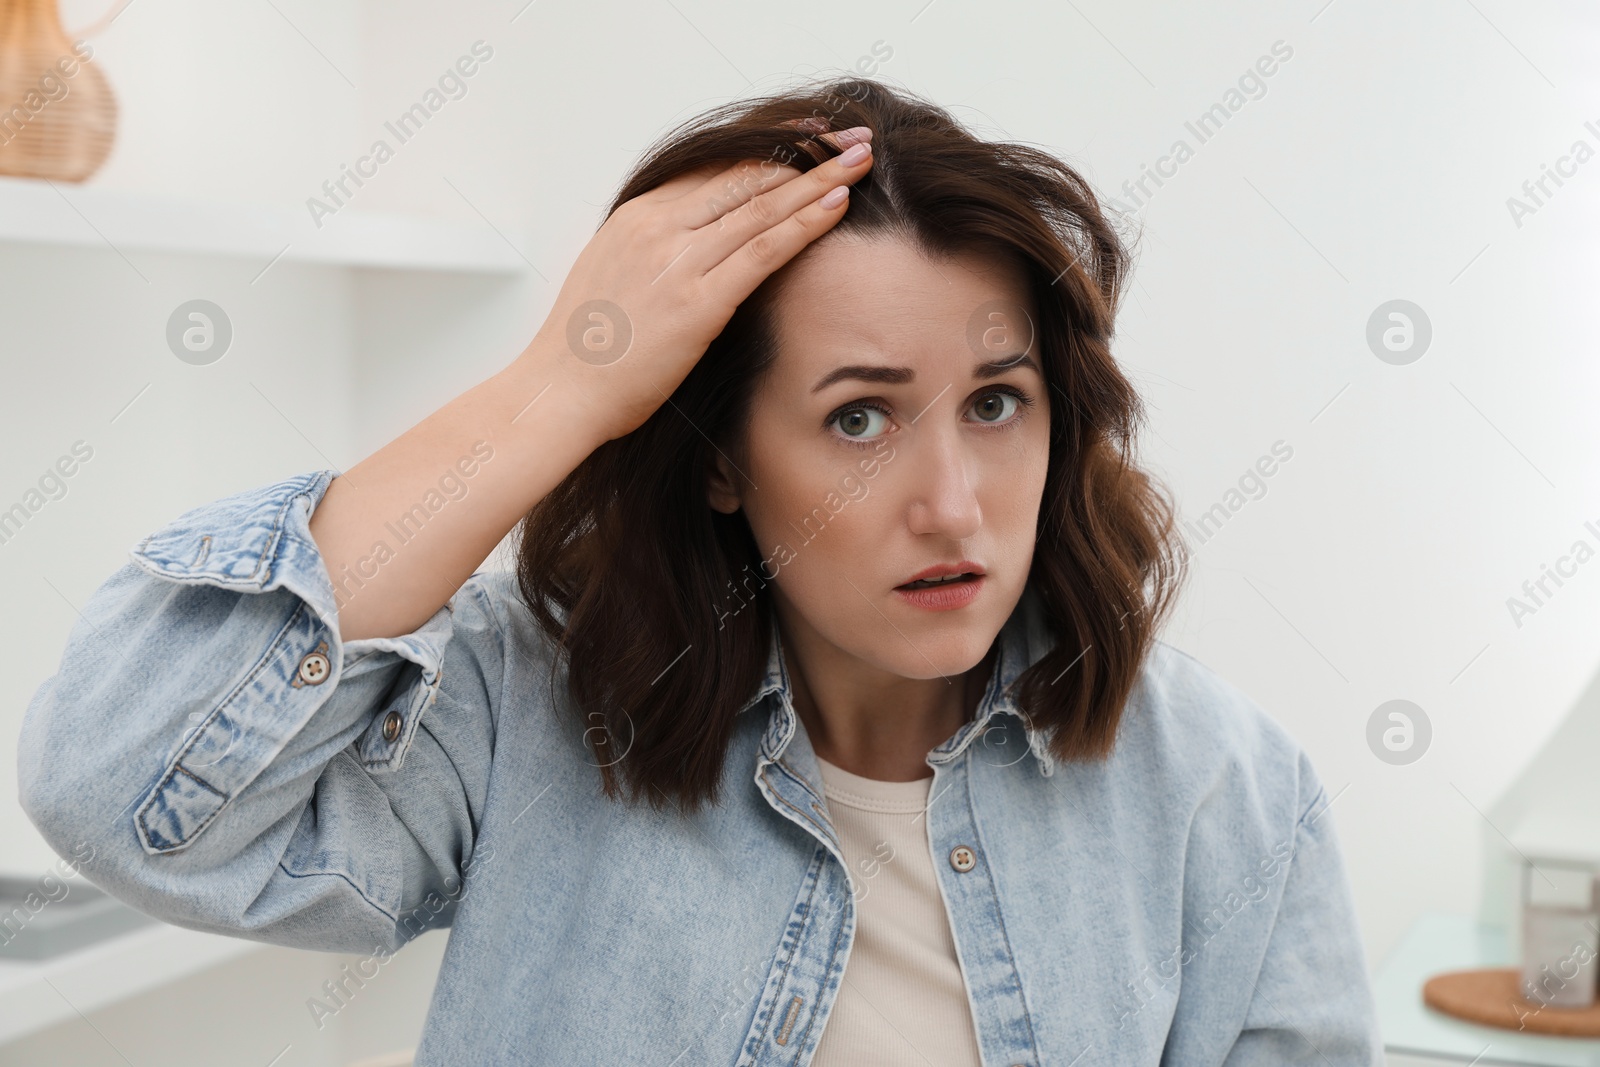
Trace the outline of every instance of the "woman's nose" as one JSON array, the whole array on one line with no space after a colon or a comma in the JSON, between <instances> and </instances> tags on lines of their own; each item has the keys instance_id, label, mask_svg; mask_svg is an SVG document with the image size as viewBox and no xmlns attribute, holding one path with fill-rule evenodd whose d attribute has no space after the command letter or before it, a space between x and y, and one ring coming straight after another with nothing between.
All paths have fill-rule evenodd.
<instances>
[{"instance_id":1,"label":"woman's nose","mask_svg":"<svg viewBox=\"0 0 1600 1067\"><path fill-rule=\"evenodd\" d=\"M981 526L982 516L978 498L973 459L963 445L959 428L936 430L930 424L919 431L910 457L911 489L907 519L911 531L918 534L933 533L957 540L973 536Z\"/></svg>"}]
</instances>

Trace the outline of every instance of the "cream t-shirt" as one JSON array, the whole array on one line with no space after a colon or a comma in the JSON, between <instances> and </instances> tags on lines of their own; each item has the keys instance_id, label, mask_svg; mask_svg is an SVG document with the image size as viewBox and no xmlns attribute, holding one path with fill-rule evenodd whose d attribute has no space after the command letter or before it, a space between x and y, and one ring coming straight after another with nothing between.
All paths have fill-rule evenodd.
<instances>
[{"instance_id":1,"label":"cream t-shirt","mask_svg":"<svg viewBox=\"0 0 1600 1067\"><path fill-rule=\"evenodd\" d=\"M818 757L827 805L848 862L857 905L857 931L837 997L812 1062L817 1067L851 1067L869 1063L877 1067L982 1067L964 981L933 864L925 811L932 777L910 782L881 781L857 776Z\"/></svg>"}]
</instances>

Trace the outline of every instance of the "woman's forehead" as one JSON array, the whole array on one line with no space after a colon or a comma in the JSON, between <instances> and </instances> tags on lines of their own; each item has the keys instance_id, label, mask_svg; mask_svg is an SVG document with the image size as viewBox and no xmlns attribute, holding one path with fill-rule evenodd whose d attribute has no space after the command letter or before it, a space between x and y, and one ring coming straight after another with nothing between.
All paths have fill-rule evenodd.
<instances>
[{"instance_id":1,"label":"woman's forehead","mask_svg":"<svg viewBox=\"0 0 1600 1067\"><path fill-rule=\"evenodd\" d=\"M847 239L819 239L794 261L774 304L774 318L780 361L798 370L838 362L841 356L943 363L954 357L965 363L990 354L973 346L974 323L985 323L993 309L1004 309L1007 318L1036 323L1026 275L1020 265L1001 256L970 253L931 257L902 238L865 239L853 236Z\"/></svg>"}]
</instances>

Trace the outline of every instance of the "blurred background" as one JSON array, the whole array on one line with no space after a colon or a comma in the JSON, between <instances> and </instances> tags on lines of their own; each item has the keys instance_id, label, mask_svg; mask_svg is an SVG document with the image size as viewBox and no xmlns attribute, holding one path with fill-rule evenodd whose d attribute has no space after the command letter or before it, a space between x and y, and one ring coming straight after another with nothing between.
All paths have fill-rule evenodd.
<instances>
[{"instance_id":1,"label":"blurred background","mask_svg":"<svg viewBox=\"0 0 1600 1067\"><path fill-rule=\"evenodd\" d=\"M1141 458L1177 496L1193 555L1191 584L1165 636L1249 694L1305 746L1330 792L1394 1062L1600 1063L1600 1041L1540 1037L1457 1022L1423 1008L1418 990L1429 973L1517 958L1529 871L1588 871L1600 862L1600 341L1600 8L1580 0L1246 0L1030 3L950 0L756 5L720 0L472 0L450 5L329 0L65 2L0 2L0 361L0 650L0 877L35 884L58 864L16 803L16 739L27 700L55 669L77 610L142 537L196 504L312 469L347 468L513 358L532 336L626 171L655 137L706 107L817 75L863 72L933 98L983 137L1034 143L1077 166L1120 213L1139 254L1115 349L1149 405ZM344 1065L416 1044L445 933L423 934L331 1019L307 1009L351 959L148 925L0 959L0 1063ZM72 109L82 136L56 145L27 140ZM71 75L40 83L56 55L90 55Z\"/></svg>"}]
</instances>

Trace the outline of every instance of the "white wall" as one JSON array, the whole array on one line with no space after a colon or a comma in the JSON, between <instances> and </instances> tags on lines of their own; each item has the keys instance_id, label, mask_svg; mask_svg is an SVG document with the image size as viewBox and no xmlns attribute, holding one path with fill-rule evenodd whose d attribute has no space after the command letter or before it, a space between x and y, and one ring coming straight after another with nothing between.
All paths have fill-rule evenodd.
<instances>
[{"instance_id":1,"label":"white wall","mask_svg":"<svg viewBox=\"0 0 1600 1067\"><path fill-rule=\"evenodd\" d=\"M55 667L74 610L142 534L202 500L318 466L347 467L512 357L532 333L626 168L655 136L699 109L818 70L848 67L881 40L894 50L880 75L946 104L985 135L1028 141L1065 155L1110 196L1183 137L1196 151L1129 221L1144 232L1116 349L1150 404L1145 456L1195 520L1281 439L1295 454L1196 554L1194 580L1169 636L1258 700L1306 746L1331 793L1373 965L1420 911L1477 909L1483 845L1504 830L1485 821L1600 666L1600 563L1581 568L1539 612L1515 624L1505 603L1600 518L1600 387L1592 314L1600 266L1600 159L1588 162L1518 227L1505 203L1580 138L1599 148L1598 13L1578 0L1284 3L837 3L763 10L726 0L568 5L491 0L452 5L275 2L251 7L134 3L94 44L124 107L118 148L95 184L301 205L480 38L495 50L468 85L358 193L360 208L434 215L505 230L539 273L518 281L278 265L252 285L259 263L136 255L145 283L115 253L0 246L0 303L7 410L0 427L0 500L15 498L77 437L94 441L97 457L21 538L0 549L0 595L22 608L0 621L0 865L28 873L52 859L14 803L15 730L28 696ZM160 328L172 306L195 295L219 301L234 315L237 349L208 369L181 365L163 349ZM1435 731L1428 755L1408 766L1385 765L1367 747L1368 716L1392 697L1420 704ZM1420 304L1433 324L1431 349L1409 366L1381 363L1364 340L1369 314L1395 297ZM1294 53L1205 145L1185 128L1281 39ZM67 23L87 23L98 7L72 0ZM113 425L108 420L148 382L152 387Z\"/></svg>"}]
</instances>

